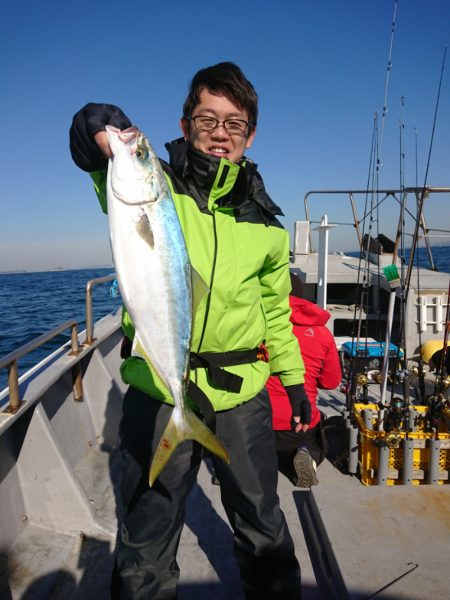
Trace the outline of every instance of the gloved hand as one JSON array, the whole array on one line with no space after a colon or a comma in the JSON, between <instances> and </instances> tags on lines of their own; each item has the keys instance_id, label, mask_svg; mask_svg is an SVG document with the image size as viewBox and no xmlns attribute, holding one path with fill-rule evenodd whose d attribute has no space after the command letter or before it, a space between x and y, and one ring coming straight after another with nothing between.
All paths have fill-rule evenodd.
<instances>
[{"instance_id":1,"label":"gloved hand","mask_svg":"<svg viewBox=\"0 0 450 600\"><path fill-rule=\"evenodd\" d=\"M77 166L83 170L89 172L106 169L108 165L108 160L96 142L94 136L99 132L105 130L105 125L111 125L121 129L125 129L131 126L131 122L121 109L116 106L108 104L88 103L80 111L75 114L69 134L70 136L70 149L72 157Z\"/></svg>"},{"instance_id":2,"label":"gloved hand","mask_svg":"<svg viewBox=\"0 0 450 600\"><path fill-rule=\"evenodd\" d=\"M296 432L305 431L307 430L311 419L311 405L304 388L304 384L298 384L284 387L288 395L290 403L292 407L292 415L291 426Z\"/></svg>"}]
</instances>

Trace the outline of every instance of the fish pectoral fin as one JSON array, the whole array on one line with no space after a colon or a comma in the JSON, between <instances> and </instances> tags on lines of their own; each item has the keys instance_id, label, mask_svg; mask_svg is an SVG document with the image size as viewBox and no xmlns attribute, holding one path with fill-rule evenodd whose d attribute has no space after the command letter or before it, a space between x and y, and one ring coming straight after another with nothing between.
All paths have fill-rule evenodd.
<instances>
[{"instance_id":1,"label":"fish pectoral fin","mask_svg":"<svg viewBox=\"0 0 450 600\"><path fill-rule=\"evenodd\" d=\"M195 269L191 266L191 274L192 296L192 314L195 315L198 307L202 299L209 293L210 289L206 283Z\"/></svg>"},{"instance_id":2,"label":"fish pectoral fin","mask_svg":"<svg viewBox=\"0 0 450 600\"><path fill-rule=\"evenodd\" d=\"M132 349L132 356L136 356L143 359L148 363L151 364L150 358L145 350L143 345L140 340L138 333L136 332L133 340Z\"/></svg>"},{"instance_id":3,"label":"fish pectoral fin","mask_svg":"<svg viewBox=\"0 0 450 600\"><path fill-rule=\"evenodd\" d=\"M142 210L139 218L136 223L136 230L138 234L151 250L153 250L155 243L153 231L150 219L146 211Z\"/></svg>"},{"instance_id":4,"label":"fish pectoral fin","mask_svg":"<svg viewBox=\"0 0 450 600\"><path fill-rule=\"evenodd\" d=\"M230 462L229 456L225 448L211 431L191 410L186 407L184 415L185 419L182 427L178 427L172 415L162 436L152 462L149 473L149 485L151 487L165 466L178 444L185 440L190 439L197 441L213 453L228 463Z\"/></svg>"},{"instance_id":5,"label":"fish pectoral fin","mask_svg":"<svg viewBox=\"0 0 450 600\"><path fill-rule=\"evenodd\" d=\"M195 317L198 307L205 296L210 292L210 288L208 286L199 274L195 269L191 267L191 276L192 298L192 321L191 325L192 331L192 339L195 334L194 331Z\"/></svg>"},{"instance_id":6,"label":"fish pectoral fin","mask_svg":"<svg viewBox=\"0 0 450 600\"><path fill-rule=\"evenodd\" d=\"M137 332L136 331L133 341L131 354L135 357L139 357L145 361L150 369L154 371L163 383L164 378L152 362L141 341Z\"/></svg>"}]
</instances>

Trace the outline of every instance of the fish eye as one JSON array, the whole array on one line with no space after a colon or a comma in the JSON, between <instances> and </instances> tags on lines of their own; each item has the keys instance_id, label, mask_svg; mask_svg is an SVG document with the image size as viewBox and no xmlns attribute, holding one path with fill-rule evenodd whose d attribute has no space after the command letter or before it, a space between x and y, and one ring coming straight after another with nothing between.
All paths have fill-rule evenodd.
<instances>
[{"instance_id":1,"label":"fish eye","mask_svg":"<svg viewBox=\"0 0 450 600\"><path fill-rule=\"evenodd\" d=\"M146 148L143 146L138 146L136 150L136 157L140 160L146 160L148 156L148 152Z\"/></svg>"}]
</instances>

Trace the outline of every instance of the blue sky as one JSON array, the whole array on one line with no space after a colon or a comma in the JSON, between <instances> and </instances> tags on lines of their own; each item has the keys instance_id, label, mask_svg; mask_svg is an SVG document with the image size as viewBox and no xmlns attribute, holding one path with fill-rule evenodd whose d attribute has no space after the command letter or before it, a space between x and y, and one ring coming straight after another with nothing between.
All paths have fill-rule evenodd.
<instances>
[{"instance_id":1,"label":"blue sky","mask_svg":"<svg viewBox=\"0 0 450 600\"><path fill-rule=\"evenodd\" d=\"M159 154L166 158L164 143L179 136L178 120L191 77L200 68L225 60L237 62L255 86L261 100L257 137L248 155L258 164L270 196L285 210L284 224L292 233L294 220L304 218L303 195L310 189L365 188L367 183L374 116L382 111L394 4L393 0L292 0L277 2L180 2L121 2L17 0L2 4L0 19L1 113L3 117L0 149L1 181L0 270L66 268L111 265L106 217L100 211L88 176L73 165L68 148L68 132L73 114L88 101L117 103L146 134ZM403 123L404 183L413 186L416 179L416 141L419 185L424 179L444 48L450 38L450 0L398 0L388 98L381 153L380 188L400 186L399 131ZM450 187L450 54L443 79L438 117L427 184ZM332 233L330 248L352 249L355 245L348 228L336 228ZM441 199L430 211L429 219L450 226L449 201L444 209ZM328 204L329 222L343 219L343 205L334 200Z\"/></svg>"}]
</instances>

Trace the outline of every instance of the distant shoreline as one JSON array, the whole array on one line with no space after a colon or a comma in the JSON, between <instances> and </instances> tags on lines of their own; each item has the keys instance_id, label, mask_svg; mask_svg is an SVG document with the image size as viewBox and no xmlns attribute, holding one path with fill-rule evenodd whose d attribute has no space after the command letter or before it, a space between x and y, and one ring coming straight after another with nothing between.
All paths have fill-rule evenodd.
<instances>
[{"instance_id":1,"label":"distant shoreline","mask_svg":"<svg viewBox=\"0 0 450 600\"><path fill-rule=\"evenodd\" d=\"M114 270L114 265L96 265L98 266L75 267L58 267L34 269L28 269L0 270L0 275L24 274L31 273L46 273L55 272L78 271L84 270L107 269ZM450 246L450 242L446 243L442 243L430 246L433 249L446 248ZM355 253L359 251L357 249L343 251L343 254L353 255ZM330 250L330 254L334 252L342 252L338 251ZM405 248L407 253L411 248Z\"/></svg>"},{"instance_id":2,"label":"distant shoreline","mask_svg":"<svg viewBox=\"0 0 450 600\"><path fill-rule=\"evenodd\" d=\"M114 265L108 266L102 266L80 267L60 267L48 269L44 269L22 270L8 270L6 271L0 270L0 275L26 274L37 273L45 273L75 271L91 270L102 269L110 269L114 270Z\"/></svg>"}]
</instances>

